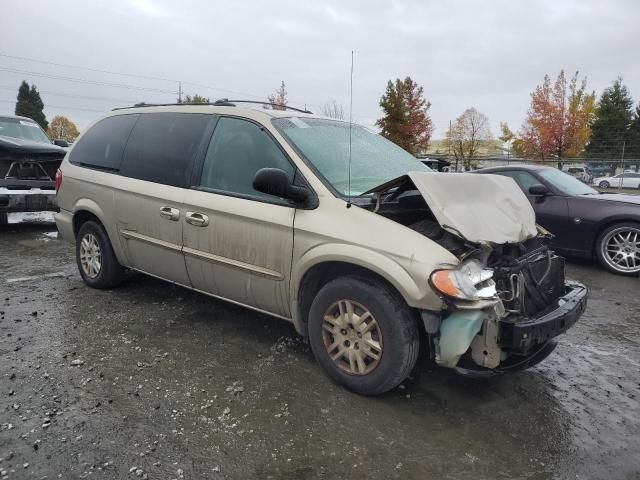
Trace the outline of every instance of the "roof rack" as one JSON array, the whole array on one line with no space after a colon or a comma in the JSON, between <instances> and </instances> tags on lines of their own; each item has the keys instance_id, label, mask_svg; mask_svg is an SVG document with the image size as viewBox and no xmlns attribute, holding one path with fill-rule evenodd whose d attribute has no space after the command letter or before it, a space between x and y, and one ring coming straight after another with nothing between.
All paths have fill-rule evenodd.
<instances>
[{"instance_id":1,"label":"roof rack","mask_svg":"<svg viewBox=\"0 0 640 480\"><path fill-rule=\"evenodd\" d=\"M216 100L215 102L193 104L185 103L168 103L158 104L138 103L130 107L120 107L112 109L112 111L133 108L155 107L168 106L189 106L194 105L217 106L236 106L235 103L244 103L257 104L266 106L277 107L274 109L283 109L290 110L302 113L312 114L314 112L304 109L299 109L294 107L266 102L250 100L231 100L224 98Z\"/></svg>"}]
</instances>

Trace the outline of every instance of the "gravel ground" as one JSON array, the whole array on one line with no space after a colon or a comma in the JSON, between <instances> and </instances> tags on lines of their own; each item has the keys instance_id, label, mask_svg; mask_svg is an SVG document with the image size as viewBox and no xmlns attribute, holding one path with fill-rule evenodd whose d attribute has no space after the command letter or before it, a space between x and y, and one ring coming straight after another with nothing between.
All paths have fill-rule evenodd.
<instances>
[{"instance_id":1,"label":"gravel ground","mask_svg":"<svg viewBox=\"0 0 640 480\"><path fill-rule=\"evenodd\" d=\"M421 359L411 378L395 390L375 399L353 395L328 380L316 365L309 349L289 324L138 274L130 274L124 286L112 291L92 291L82 283L76 271L72 246L58 240L50 215L16 216L0 236L0 479L87 478L122 479L278 478L529 479L640 479L640 279L613 276L588 263L570 263L567 273L591 287L590 302L585 316L561 339L559 348L541 365L528 371L472 382Z\"/></svg>"}]
</instances>

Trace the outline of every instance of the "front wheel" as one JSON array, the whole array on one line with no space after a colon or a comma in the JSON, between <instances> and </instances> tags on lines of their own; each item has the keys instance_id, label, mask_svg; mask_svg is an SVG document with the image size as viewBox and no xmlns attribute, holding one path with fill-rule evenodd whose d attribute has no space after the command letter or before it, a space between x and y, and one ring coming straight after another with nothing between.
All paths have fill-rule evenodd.
<instances>
[{"instance_id":1,"label":"front wheel","mask_svg":"<svg viewBox=\"0 0 640 480\"><path fill-rule=\"evenodd\" d=\"M599 187L604 189L608 189L610 186L609 182L605 181L603 181L599 183Z\"/></svg>"},{"instance_id":2,"label":"front wheel","mask_svg":"<svg viewBox=\"0 0 640 480\"><path fill-rule=\"evenodd\" d=\"M3 226L8 224L8 213L5 211L0 211L0 226Z\"/></svg>"},{"instance_id":3,"label":"front wheel","mask_svg":"<svg viewBox=\"0 0 640 480\"><path fill-rule=\"evenodd\" d=\"M393 290L380 282L362 277L349 276L335 279L324 286L318 293L311 306L309 317L309 338L312 350L319 364L330 377L352 391L365 395L377 395L394 388L406 378L416 363L419 349L419 333L416 321L411 311L402 298Z\"/></svg>"},{"instance_id":4,"label":"front wheel","mask_svg":"<svg viewBox=\"0 0 640 480\"><path fill-rule=\"evenodd\" d=\"M117 261L107 234L101 225L93 221L86 221L80 228L76 237L76 257L78 268L84 282L91 287L99 289L113 288L121 283L124 277L124 269Z\"/></svg>"},{"instance_id":5,"label":"front wheel","mask_svg":"<svg viewBox=\"0 0 640 480\"><path fill-rule=\"evenodd\" d=\"M598 259L603 266L610 271L618 274L634 276L640 274L640 223L631 222L612 225L602 232L598 238L596 245L596 252Z\"/></svg>"}]
</instances>

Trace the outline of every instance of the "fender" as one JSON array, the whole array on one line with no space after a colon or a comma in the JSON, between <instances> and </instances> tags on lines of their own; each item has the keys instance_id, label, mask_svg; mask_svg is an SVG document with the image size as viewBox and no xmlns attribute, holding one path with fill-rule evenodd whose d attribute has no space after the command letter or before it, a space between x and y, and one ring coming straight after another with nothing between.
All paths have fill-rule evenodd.
<instances>
[{"instance_id":1,"label":"fender","mask_svg":"<svg viewBox=\"0 0 640 480\"><path fill-rule=\"evenodd\" d=\"M394 286L409 306L423 309L440 310L442 306L442 301L431 289L427 283L428 271L425 267L424 276L424 286L420 286L405 268L388 256L357 245L337 243L329 243L317 246L306 252L294 264L291 276L292 308L295 323L301 320L296 318L297 314L297 298L301 281L305 274L313 267L322 263L331 262L340 262L360 266L378 274Z\"/></svg>"}]
</instances>

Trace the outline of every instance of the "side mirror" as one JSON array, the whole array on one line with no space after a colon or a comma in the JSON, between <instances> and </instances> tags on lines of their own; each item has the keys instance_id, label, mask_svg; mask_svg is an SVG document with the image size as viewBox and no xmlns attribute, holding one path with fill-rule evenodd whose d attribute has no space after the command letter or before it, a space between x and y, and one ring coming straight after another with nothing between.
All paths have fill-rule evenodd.
<instances>
[{"instance_id":1,"label":"side mirror","mask_svg":"<svg viewBox=\"0 0 640 480\"><path fill-rule=\"evenodd\" d=\"M288 176L283 170L275 168L262 168L256 172L253 182L253 188L260 192L294 201L297 203L304 203L309 197L309 192L306 188L293 185Z\"/></svg>"},{"instance_id":2,"label":"side mirror","mask_svg":"<svg viewBox=\"0 0 640 480\"><path fill-rule=\"evenodd\" d=\"M529 194L537 196L545 196L550 194L551 193L549 189L545 185L539 184L535 184L529 187Z\"/></svg>"},{"instance_id":3,"label":"side mirror","mask_svg":"<svg viewBox=\"0 0 640 480\"><path fill-rule=\"evenodd\" d=\"M66 140L61 139L58 139L54 140L54 145L65 148L69 147L68 142L64 141Z\"/></svg>"}]
</instances>

